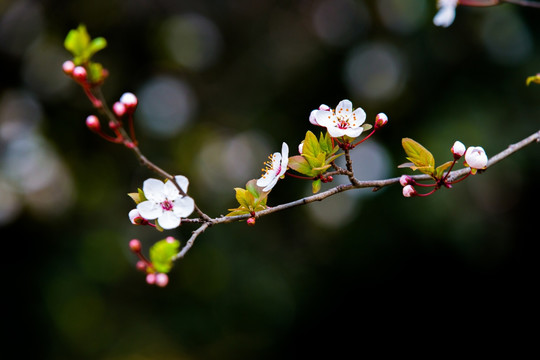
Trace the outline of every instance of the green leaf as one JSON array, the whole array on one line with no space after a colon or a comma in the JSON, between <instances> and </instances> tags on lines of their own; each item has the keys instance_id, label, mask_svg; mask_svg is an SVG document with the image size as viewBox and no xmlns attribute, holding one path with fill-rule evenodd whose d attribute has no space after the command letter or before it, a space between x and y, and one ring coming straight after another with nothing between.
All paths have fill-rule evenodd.
<instances>
[{"instance_id":1,"label":"green leaf","mask_svg":"<svg viewBox=\"0 0 540 360\"><path fill-rule=\"evenodd\" d=\"M527 86L531 83L533 82L539 84L540 84L540 73L534 76L531 76L527 77L526 84Z\"/></svg>"},{"instance_id":2,"label":"green leaf","mask_svg":"<svg viewBox=\"0 0 540 360\"><path fill-rule=\"evenodd\" d=\"M363 132L370 130L373 126L371 124L367 124L367 123L360 126L363 128Z\"/></svg>"},{"instance_id":3,"label":"green leaf","mask_svg":"<svg viewBox=\"0 0 540 360\"><path fill-rule=\"evenodd\" d=\"M90 37L84 25L80 24L77 29L73 29L69 31L64 41L64 45L67 50L70 51L75 58L82 56L88 46L90 42ZM80 63L78 64L75 65L80 65Z\"/></svg>"},{"instance_id":4,"label":"green leaf","mask_svg":"<svg viewBox=\"0 0 540 360\"><path fill-rule=\"evenodd\" d=\"M314 194L320 191L321 187L321 179L316 179L318 180L313 181L312 186L312 191Z\"/></svg>"},{"instance_id":5,"label":"green leaf","mask_svg":"<svg viewBox=\"0 0 540 360\"><path fill-rule=\"evenodd\" d=\"M321 150L327 154L328 154L332 153L333 149L332 144L332 140L330 136L327 131L324 135L321 131L319 139L319 143Z\"/></svg>"},{"instance_id":6,"label":"green leaf","mask_svg":"<svg viewBox=\"0 0 540 360\"><path fill-rule=\"evenodd\" d=\"M227 210L231 211L225 216L235 216L240 215L251 214L251 211L248 209L244 207L237 207L239 208L229 209Z\"/></svg>"},{"instance_id":7,"label":"green leaf","mask_svg":"<svg viewBox=\"0 0 540 360\"><path fill-rule=\"evenodd\" d=\"M263 188L258 186L256 183L258 179L252 179L246 183L246 189L253 195L254 199L258 201L259 202L267 197L268 193L269 192L263 192Z\"/></svg>"},{"instance_id":8,"label":"green leaf","mask_svg":"<svg viewBox=\"0 0 540 360\"><path fill-rule=\"evenodd\" d=\"M101 37L98 37L93 39L90 43L88 47L89 57L90 57L107 46L107 42L105 38Z\"/></svg>"},{"instance_id":9,"label":"green leaf","mask_svg":"<svg viewBox=\"0 0 540 360\"><path fill-rule=\"evenodd\" d=\"M137 193L128 193L127 195L137 204L139 204L141 202L140 197L141 196Z\"/></svg>"},{"instance_id":10,"label":"green leaf","mask_svg":"<svg viewBox=\"0 0 540 360\"><path fill-rule=\"evenodd\" d=\"M289 158L288 166L295 171L304 175L309 176L315 176L312 170L312 168L304 156L297 155Z\"/></svg>"},{"instance_id":11,"label":"green leaf","mask_svg":"<svg viewBox=\"0 0 540 360\"><path fill-rule=\"evenodd\" d=\"M411 161L415 165L410 167L413 170L418 170L424 173L429 175L433 175L434 171L434 165L435 163L433 155L425 148L417 142L409 138L402 138L402 145L407 155L407 159Z\"/></svg>"},{"instance_id":12,"label":"green leaf","mask_svg":"<svg viewBox=\"0 0 540 360\"><path fill-rule=\"evenodd\" d=\"M254 201L254 197L253 196L248 190L240 188L235 188L236 194L236 199L240 205L244 207L249 209L251 205L252 205Z\"/></svg>"},{"instance_id":13,"label":"green leaf","mask_svg":"<svg viewBox=\"0 0 540 360\"><path fill-rule=\"evenodd\" d=\"M302 151L302 155L306 155L316 157L322 152L321 147L315 135L310 131L308 131L304 140L304 143Z\"/></svg>"},{"instance_id":14,"label":"green leaf","mask_svg":"<svg viewBox=\"0 0 540 360\"><path fill-rule=\"evenodd\" d=\"M439 166L435 169L435 176L437 179L441 179L443 176L445 170L450 167L453 163L453 161L449 161Z\"/></svg>"},{"instance_id":15,"label":"green leaf","mask_svg":"<svg viewBox=\"0 0 540 360\"><path fill-rule=\"evenodd\" d=\"M173 265L172 258L179 252L180 242L170 236L169 238L161 240L155 243L150 249L149 253L150 259L156 271L162 273L168 273Z\"/></svg>"}]
</instances>

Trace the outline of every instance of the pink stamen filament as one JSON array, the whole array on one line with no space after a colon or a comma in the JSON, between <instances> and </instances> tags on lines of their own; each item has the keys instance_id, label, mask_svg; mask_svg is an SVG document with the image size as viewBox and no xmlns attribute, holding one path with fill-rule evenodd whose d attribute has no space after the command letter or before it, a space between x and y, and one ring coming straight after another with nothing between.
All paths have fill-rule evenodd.
<instances>
[{"instance_id":1,"label":"pink stamen filament","mask_svg":"<svg viewBox=\"0 0 540 360\"><path fill-rule=\"evenodd\" d=\"M160 204L163 210L168 211L172 211L173 207L172 203L168 200L166 200Z\"/></svg>"}]
</instances>

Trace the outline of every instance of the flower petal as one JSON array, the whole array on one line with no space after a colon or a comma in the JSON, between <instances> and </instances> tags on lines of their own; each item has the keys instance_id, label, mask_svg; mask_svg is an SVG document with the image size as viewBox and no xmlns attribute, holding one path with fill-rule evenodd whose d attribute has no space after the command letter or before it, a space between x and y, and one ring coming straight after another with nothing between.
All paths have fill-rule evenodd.
<instances>
[{"instance_id":1,"label":"flower petal","mask_svg":"<svg viewBox=\"0 0 540 360\"><path fill-rule=\"evenodd\" d=\"M275 185L277 182L279 178L276 176L272 178L268 185L267 184L265 188L264 186L263 192L267 192L271 190ZM258 183L257 185L259 185Z\"/></svg>"},{"instance_id":2,"label":"flower petal","mask_svg":"<svg viewBox=\"0 0 540 360\"><path fill-rule=\"evenodd\" d=\"M182 190L187 194L188 189L189 181L186 176L180 175L175 176L175 178L176 181Z\"/></svg>"},{"instance_id":3,"label":"flower petal","mask_svg":"<svg viewBox=\"0 0 540 360\"><path fill-rule=\"evenodd\" d=\"M140 216L141 216L146 219L151 220L158 218L163 212L161 205L156 203L152 201L143 201L137 205L137 209L139 212Z\"/></svg>"},{"instance_id":4,"label":"flower petal","mask_svg":"<svg viewBox=\"0 0 540 360\"><path fill-rule=\"evenodd\" d=\"M282 145L281 156L281 162L280 166L281 168L279 174L277 174L278 177L282 176L287 170L288 163L289 157L288 158L289 152L289 148L288 146L284 141Z\"/></svg>"},{"instance_id":5,"label":"flower petal","mask_svg":"<svg viewBox=\"0 0 540 360\"><path fill-rule=\"evenodd\" d=\"M344 136L345 134L346 136L346 131L345 129L341 129L337 127L332 126L328 126L330 127L327 127L328 133L329 133L331 137L335 138Z\"/></svg>"},{"instance_id":6,"label":"flower petal","mask_svg":"<svg viewBox=\"0 0 540 360\"><path fill-rule=\"evenodd\" d=\"M273 181L273 179L277 177L276 171L274 169L270 169L260 178L256 181L257 186L261 187L265 187L266 186Z\"/></svg>"},{"instance_id":7,"label":"flower petal","mask_svg":"<svg viewBox=\"0 0 540 360\"><path fill-rule=\"evenodd\" d=\"M178 189L173 182L169 180L165 182L164 187L164 195L167 199L172 201L176 199L180 196L180 193Z\"/></svg>"},{"instance_id":8,"label":"flower petal","mask_svg":"<svg viewBox=\"0 0 540 360\"><path fill-rule=\"evenodd\" d=\"M143 186L143 191L146 198L157 203L161 203L165 200L164 189L165 184L161 181L156 179L151 178L144 181Z\"/></svg>"},{"instance_id":9,"label":"flower petal","mask_svg":"<svg viewBox=\"0 0 540 360\"><path fill-rule=\"evenodd\" d=\"M195 205L194 201L191 197L187 196L182 196L182 197L174 201L173 206L173 211L176 216L181 217L186 217L190 215L194 210Z\"/></svg>"},{"instance_id":10,"label":"flower petal","mask_svg":"<svg viewBox=\"0 0 540 360\"><path fill-rule=\"evenodd\" d=\"M335 111L336 115L350 115L352 112L352 102L349 100L341 100L337 107Z\"/></svg>"},{"instance_id":11,"label":"flower petal","mask_svg":"<svg viewBox=\"0 0 540 360\"><path fill-rule=\"evenodd\" d=\"M366 115L365 111L361 108L356 108L358 109L355 109L350 118L349 122L353 128L361 126L365 121L366 117Z\"/></svg>"},{"instance_id":12,"label":"flower petal","mask_svg":"<svg viewBox=\"0 0 540 360\"><path fill-rule=\"evenodd\" d=\"M327 127L332 125L334 120L335 116L332 112L333 111L324 111L318 110L315 114L315 119L318 125L320 126Z\"/></svg>"},{"instance_id":13,"label":"flower petal","mask_svg":"<svg viewBox=\"0 0 540 360\"><path fill-rule=\"evenodd\" d=\"M358 137L363 131L363 128L361 127L357 127L359 128L351 128L344 130L346 136L347 135L349 137L354 138Z\"/></svg>"},{"instance_id":14,"label":"flower petal","mask_svg":"<svg viewBox=\"0 0 540 360\"><path fill-rule=\"evenodd\" d=\"M173 212L169 211L165 211L157 220L158 222L161 227L166 230L175 228L179 226L181 222L180 217L176 216Z\"/></svg>"}]
</instances>

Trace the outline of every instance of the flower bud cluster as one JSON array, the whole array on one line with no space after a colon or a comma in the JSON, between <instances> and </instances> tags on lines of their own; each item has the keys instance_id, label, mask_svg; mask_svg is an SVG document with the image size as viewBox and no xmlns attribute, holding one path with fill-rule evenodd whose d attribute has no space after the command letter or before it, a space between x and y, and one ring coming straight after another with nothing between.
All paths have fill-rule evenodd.
<instances>
[{"instance_id":1,"label":"flower bud cluster","mask_svg":"<svg viewBox=\"0 0 540 360\"><path fill-rule=\"evenodd\" d=\"M137 261L136 266L137 270L141 271L146 273L146 282L151 285L156 285L160 287L164 287L168 284L169 280L168 275L164 273L160 273L155 271L153 264L142 254L142 247L141 242L137 239L132 239L129 243L129 249L139 257L139 261Z\"/></svg>"},{"instance_id":2,"label":"flower bud cluster","mask_svg":"<svg viewBox=\"0 0 540 360\"><path fill-rule=\"evenodd\" d=\"M404 197L423 196L430 195L443 186L449 188L454 184L463 180L470 175L476 174L478 170L482 170L487 168L488 158L483 148L478 146L471 146L467 149L461 141L456 141L450 149L453 156L453 162L448 164L449 168L445 174L442 170L440 173L434 170L430 175L435 181L435 183L429 184L422 184L418 182L412 177L408 175L402 175L399 180L399 181L403 188L402 192ZM463 165L472 169L465 176L453 181L449 180L449 177L451 170L457 161L462 158L464 157ZM433 188L430 192L423 194L418 193L415 188L415 186L431 187Z\"/></svg>"}]
</instances>

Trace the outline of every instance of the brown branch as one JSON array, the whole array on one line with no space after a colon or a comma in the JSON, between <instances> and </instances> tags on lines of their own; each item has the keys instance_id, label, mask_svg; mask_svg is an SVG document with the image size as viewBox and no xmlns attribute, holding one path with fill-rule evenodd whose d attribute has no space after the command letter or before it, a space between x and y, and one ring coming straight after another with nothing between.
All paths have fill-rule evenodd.
<instances>
[{"instance_id":1,"label":"brown branch","mask_svg":"<svg viewBox=\"0 0 540 360\"><path fill-rule=\"evenodd\" d=\"M350 184L336 186L326 191L273 207L270 207L255 214L257 218L295 207L308 204L317 201L321 201L329 197L345 191L361 188L371 188L375 191L387 186L399 183L400 177L378 180L361 181L353 177ZM230 223L245 220L251 217L251 214L231 216L223 216L204 222L192 235L180 252L173 260L182 259L192 246L197 237L211 225ZM491 157L487 164L486 169L534 142L540 142L540 129L526 138L516 143L509 145L506 149ZM470 172L470 168L466 167L449 173L447 178L449 182L466 175ZM410 176L416 180L429 180L433 178L429 175L423 174ZM201 222L196 219L192 222Z\"/></svg>"}]
</instances>

